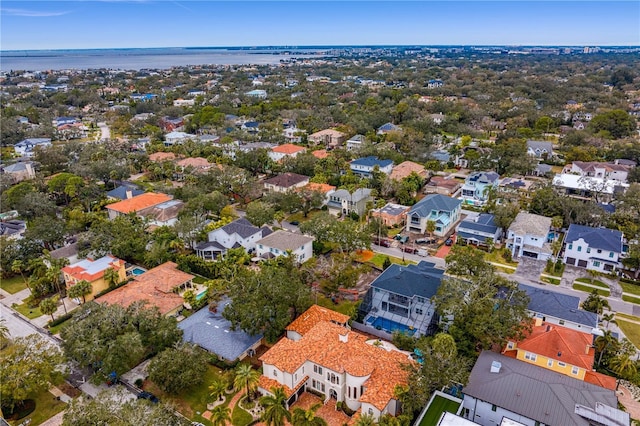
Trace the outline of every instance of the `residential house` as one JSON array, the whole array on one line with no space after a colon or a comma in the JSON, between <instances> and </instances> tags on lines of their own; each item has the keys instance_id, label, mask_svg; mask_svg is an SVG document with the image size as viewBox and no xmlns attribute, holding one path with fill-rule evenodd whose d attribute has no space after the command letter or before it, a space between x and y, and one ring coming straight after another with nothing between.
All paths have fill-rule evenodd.
<instances>
[{"instance_id":1,"label":"residential house","mask_svg":"<svg viewBox=\"0 0 640 426\"><path fill-rule=\"evenodd\" d=\"M286 338L294 341L298 341L316 325L320 322L330 322L349 329L349 324L350 316L314 304L285 328L286 332Z\"/></svg>"},{"instance_id":2,"label":"residential house","mask_svg":"<svg viewBox=\"0 0 640 426\"><path fill-rule=\"evenodd\" d=\"M223 256L228 249L242 247L248 252L253 252L256 246L256 242L271 234L271 230L266 227L259 228L253 225L245 218L240 218L228 224L217 229L210 231L208 234L207 242L200 243L195 248L197 255L206 260L214 260L219 256Z\"/></svg>"},{"instance_id":3,"label":"residential house","mask_svg":"<svg viewBox=\"0 0 640 426\"><path fill-rule=\"evenodd\" d=\"M137 211L137 215L141 217L146 218L150 227L172 226L177 222L180 211L185 207L185 203L180 200L172 199Z\"/></svg>"},{"instance_id":4,"label":"residential house","mask_svg":"<svg viewBox=\"0 0 640 426\"><path fill-rule=\"evenodd\" d=\"M530 300L527 308L532 317L541 319L545 323L553 325L557 325L576 330L594 333L594 329L598 327L598 314L580 309L580 298L576 296L568 295L543 288L534 287L522 284L518 284L519 289L525 291Z\"/></svg>"},{"instance_id":5,"label":"residential house","mask_svg":"<svg viewBox=\"0 0 640 426\"><path fill-rule=\"evenodd\" d=\"M593 334L543 322L541 318L535 318L535 324L525 338L519 341L509 340L502 353L507 356L583 381L610 389L616 389L616 381L614 377L604 375L594 370L595 350L593 343L595 338Z\"/></svg>"},{"instance_id":6,"label":"residential house","mask_svg":"<svg viewBox=\"0 0 640 426\"><path fill-rule=\"evenodd\" d=\"M544 163L538 163L534 169L534 170L527 174L529 174L537 176L550 176L551 172L552 172L553 168L552 166Z\"/></svg>"},{"instance_id":7,"label":"residential house","mask_svg":"<svg viewBox=\"0 0 640 426\"><path fill-rule=\"evenodd\" d=\"M392 203L387 203L386 205L378 209L372 209L369 216L379 218L387 227L398 226L403 226L406 222L406 214L410 207Z\"/></svg>"},{"instance_id":8,"label":"residential house","mask_svg":"<svg viewBox=\"0 0 640 426\"><path fill-rule=\"evenodd\" d=\"M362 177L368 178L372 176L373 172L376 168L381 172L389 176L393 169L393 160L381 160L374 156L369 156L353 160L350 164L350 168L353 173Z\"/></svg>"},{"instance_id":9,"label":"residential house","mask_svg":"<svg viewBox=\"0 0 640 426\"><path fill-rule=\"evenodd\" d=\"M581 267L591 270L608 273L613 271L621 266L620 259L623 252L623 235L621 231L604 228L597 228L581 225L571 224L569 227L564 239L564 250L563 259L564 263L568 265Z\"/></svg>"},{"instance_id":10,"label":"residential house","mask_svg":"<svg viewBox=\"0 0 640 426\"><path fill-rule=\"evenodd\" d=\"M288 143L273 147L272 147L268 154L272 160L277 162L281 160L286 157L295 158L299 154L306 152L306 148Z\"/></svg>"},{"instance_id":11,"label":"residential house","mask_svg":"<svg viewBox=\"0 0 640 426\"><path fill-rule=\"evenodd\" d=\"M166 194L149 192L134 197L110 204L105 206L108 212L109 219L112 220L121 215L127 215L131 213L138 213L141 211L168 201L172 200L172 197Z\"/></svg>"},{"instance_id":12,"label":"residential house","mask_svg":"<svg viewBox=\"0 0 640 426\"><path fill-rule=\"evenodd\" d=\"M255 121L246 121L241 125L241 129L250 133L258 133L259 131L259 122Z\"/></svg>"},{"instance_id":13,"label":"residential house","mask_svg":"<svg viewBox=\"0 0 640 426\"><path fill-rule=\"evenodd\" d=\"M282 133L284 137L287 142L292 144L297 143L302 143L302 136L306 134L306 131L298 128L294 126L295 127L288 127L284 129Z\"/></svg>"},{"instance_id":14,"label":"residential house","mask_svg":"<svg viewBox=\"0 0 640 426\"><path fill-rule=\"evenodd\" d=\"M461 199L466 204L477 206L481 206L485 204L490 195L490 191L495 190L499 183L499 174L492 172L472 172L466 179L461 191Z\"/></svg>"},{"instance_id":15,"label":"residential house","mask_svg":"<svg viewBox=\"0 0 640 426\"><path fill-rule=\"evenodd\" d=\"M452 176L433 176L430 180L425 186L424 191L426 193L434 193L443 195L452 196L459 190L461 186L461 182Z\"/></svg>"},{"instance_id":16,"label":"residential house","mask_svg":"<svg viewBox=\"0 0 640 426\"><path fill-rule=\"evenodd\" d=\"M405 161L392 168L390 175L390 179L399 181L409 176L413 173L417 174L423 181L427 178L427 171L424 166L411 161Z\"/></svg>"},{"instance_id":17,"label":"residential house","mask_svg":"<svg viewBox=\"0 0 640 426\"><path fill-rule=\"evenodd\" d=\"M315 150L311 153L315 158L320 159L324 159L329 157L329 152L325 149L318 149L320 150Z\"/></svg>"},{"instance_id":18,"label":"residential house","mask_svg":"<svg viewBox=\"0 0 640 426\"><path fill-rule=\"evenodd\" d=\"M0 172L11 178L12 182L15 183L21 182L21 181L35 178L35 172L33 166L31 162L19 162L4 166L0 166Z\"/></svg>"},{"instance_id":19,"label":"residential house","mask_svg":"<svg viewBox=\"0 0 640 426\"><path fill-rule=\"evenodd\" d=\"M326 129L314 133L308 136L309 143L318 144L322 144L328 147L335 148L342 145L346 139L346 135L343 133L334 129Z\"/></svg>"},{"instance_id":20,"label":"residential house","mask_svg":"<svg viewBox=\"0 0 640 426\"><path fill-rule=\"evenodd\" d=\"M436 160L442 164L448 164L451 159L451 155L448 151L442 150L437 150L430 153L429 157L435 160Z\"/></svg>"},{"instance_id":21,"label":"residential house","mask_svg":"<svg viewBox=\"0 0 640 426\"><path fill-rule=\"evenodd\" d=\"M201 157L189 157L176 162L176 167L184 174L186 170L190 169L195 173L204 173L215 165L211 163L206 159Z\"/></svg>"},{"instance_id":22,"label":"residential house","mask_svg":"<svg viewBox=\"0 0 640 426\"><path fill-rule=\"evenodd\" d=\"M309 177L307 176L301 175L294 173L287 172L263 181L264 189L264 193L275 192L284 193L295 189L303 187L309 183Z\"/></svg>"},{"instance_id":23,"label":"residential house","mask_svg":"<svg viewBox=\"0 0 640 426\"><path fill-rule=\"evenodd\" d=\"M126 308L136 302L146 302L148 307L157 307L162 315L175 315L183 306L184 301L182 295L187 290L193 290L194 286L192 282L194 276L177 269L177 264L173 262L166 262L139 275L135 276L134 280L98 298L95 302L113 305L119 305ZM202 292L207 292L205 287Z\"/></svg>"},{"instance_id":24,"label":"residential house","mask_svg":"<svg viewBox=\"0 0 640 426\"><path fill-rule=\"evenodd\" d=\"M107 198L114 200L124 200L132 198L141 195L146 192L134 186L126 185L121 185L106 193Z\"/></svg>"},{"instance_id":25,"label":"residential house","mask_svg":"<svg viewBox=\"0 0 640 426\"><path fill-rule=\"evenodd\" d=\"M520 211L509 228L506 243L511 252L513 258L526 257L541 260L547 260L552 256L553 252L550 243L550 238L551 218Z\"/></svg>"},{"instance_id":26,"label":"residential house","mask_svg":"<svg viewBox=\"0 0 640 426\"><path fill-rule=\"evenodd\" d=\"M401 127L389 122L384 124L378 128L376 134L381 135L386 134L390 132L398 132L402 130Z\"/></svg>"},{"instance_id":27,"label":"residential house","mask_svg":"<svg viewBox=\"0 0 640 426\"><path fill-rule=\"evenodd\" d=\"M149 161L157 163L167 161L172 161L176 159L176 155L174 153L170 152L157 152L149 155Z\"/></svg>"},{"instance_id":28,"label":"residential house","mask_svg":"<svg viewBox=\"0 0 640 426\"><path fill-rule=\"evenodd\" d=\"M427 222L431 221L435 222L435 230L433 234L439 237L445 237L452 231L460 218L461 205L461 201L441 194L429 194L413 206L407 213L407 221L406 230L409 232L424 234L427 229Z\"/></svg>"},{"instance_id":29,"label":"residential house","mask_svg":"<svg viewBox=\"0 0 640 426\"><path fill-rule=\"evenodd\" d=\"M400 331L416 337L432 334L437 327L438 317L432 299L435 295L442 282L444 270L436 269L433 263L422 261L418 264L411 264L404 266L393 264L383 271L372 283L359 308L361 314L364 318L362 323L365 327L359 327L363 331L389 339L394 331Z\"/></svg>"},{"instance_id":30,"label":"residential house","mask_svg":"<svg viewBox=\"0 0 640 426\"><path fill-rule=\"evenodd\" d=\"M439 88L443 87L444 83L442 80L438 79L432 79L427 82L427 88L431 89L435 88Z\"/></svg>"},{"instance_id":31,"label":"residential house","mask_svg":"<svg viewBox=\"0 0 640 426\"><path fill-rule=\"evenodd\" d=\"M441 125L446 119L446 115L445 115L441 113L436 113L434 114L430 114L429 116L434 123L434 124L439 125Z\"/></svg>"},{"instance_id":32,"label":"residential house","mask_svg":"<svg viewBox=\"0 0 640 426\"><path fill-rule=\"evenodd\" d=\"M73 265L81 261L79 257L78 244L77 242L73 242L55 250L50 251L50 255L51 259L65 259L68 261L68 265Z\"/></svg>"},{"instance_id":33,"label":"residential house","mask_svg":"<svg viewBox=\"0 0 640 426\"><path fill-rule=\"evenodd\" d=\"M173 101L173 106L175 107L179 107L194 106L195 104L195 99L177 99Z\"/></svg>"},{"instance_id":34,"label":"residential house","mask_svg":"<svg viewBox=\"0 0 640 426\"><path fill-rule=\"evenodd\" d=\"M159 120L159 125L162 130L166 132L173 132L182 129L185 123L183 117L174 117L176 118L168 117L164 117Z\"/></svg>"},{"instance_id":35,"label":"residential house","mask_svg":"<svg viewBox=\"0 0 640 426\"><path fill-rule=\"evenodd\" d=\"M564 173L555 175L552 181L553 186L558 192L570 197L585 200L593 200L600 202L608 203L615 199L618 194L623 194L630 185L618 180L599 177L585 176Z\"/></svg>"},{"instance_id":36,"label":"residential house","mask_svg":"<svg viewBox=\"0 0 640 426\"><path fill-rule=\"evenodd\" d=\"M216 135L208 134L201 134L203 135L198 135L198 139L200 143L206 144L210 144L216 146L221 140L220 136Z\"/></svg>"},{"instance_id":37,"label":"residential house","mask_svg":"<svg viewBox=\"0 0 640 426\"><path fill-rule=\"evenodd\" d=\"M409 373L406 366L412 362L405 352L401 352L391 345L369 338L342 325L343 319L336 316L336 320L321 320L330 315L312 315L319 320L309 329L307 324L298 329L295 321L288 329L288 334L291 330L302 336L296 340L284 337L267 351L260 359L263 364L263 373L259 380L258 390L264 395L271 394L273 387L282 388L287 397L286 406L290 407L305 391L310 390L325 395L325 402L332 398L345 404L349 409L370 415L376 420L385 414L396 415L400 414L400 404L393 391L399 385L406 385ZM300 316L307 317L307 311Z\"/></svg>"},{"instance_id":38,"label":"residential house","mask_svg":"<svg viewBox=\"0 0 640 426\"><path fill-rule=\"evenodd\" d=\"M507 177L500 180L498 186L498 195L501 200L514 201L523 198L528 198L530 195L537 182L532 180L528 180L524 178L512 177Z\"/></svg>"},{"instance_id":39,"label":"residential house","mask_svg":"<svg viewBox=\"0 0 640 426\"><path fill-rule=\"evenodd\" d=\"M316 192L322 193L325 197L322 206L327 205L330 199L330 197L335 191L337 187L330 185L310 182L299 190L303 191Z\"/></svg>"},{"instance_id":40,"label":"residential house","mask_svg":"<svg viewBox=\"0 0 640 426\"><path fill-rule=\"evenodd\" d=\"M329 201L327 204L329 213L336 215L340 214L344 216L355 213L359 216L363 216L366 212L368 203L373 201L373 197L371 195L372 190L368 188L360 188L351 193L345 189L338 190L329 195Z\"/></svg>"},{"instance_id":41,"label":"residential house","mask_svg":"<svg viewBox=\"0 0 640 426\"><path fill-rule=\"evenodd\" d=\"M627 183L628 173L634 167L626 164L621 164L614 162L590 162L574 161L574 162L565 166L562 173L565 174L577 174L584 177L591 177L617 181L623 183Z\"/></svg>"},{"instance_id":42,"label":"residential house","mask_svg":"<svg viewBox=\"0 0 640 426\"><path fill-rule=\"evenodd\" d=\"M193 134L189 134L184 132L178 131L173 131L166 134L164 144L166 146L172 146L178 144L182 144L188 140L197 140L197 136Z\"/></svg>"},{"instance_id":43,"label":"residential house","mask_svg":"<svg viewBox=\"0 0 640 426\"><path fill-rule=\"evenodd\" d=\"M27 225L25 221L14 219L10 220L7 220L0 222L0 236L4 237L9 240L14 240L21 239L26 231Z\"/></svg>"},{"instance_id":44,"label":"residential house","mask_svg":"<svg viewBox=\"0 0 640 426\"><path fill-rule=\"evenodd\" d=\"M15 151L16 155L27 157L32 157L34 154L34 150L36 147L43 148L47 148L51 146L51 138L29 138L21 141L17 143L13 146Z\"/></svg>"},{"instance_id":45,"label":"residential house","mask_svg":"<svg viewBox=\"0 0 640 426\"><path fill-rule=\"evenodd\" d=\"M355 135L348 140L347 139L346 145L346 149L350 151L357 150L359 150L364 145L366 141L366 137L363 135L357 134L359 135Z\"/></svg>"},{"instance_id":46,"label":"residential house","mask_svg":"<svg viewBox=\"0 0 640 426\"><path fill-rule=\"evenodd\" d=\"M108 255L96 260L86 259L74 264L63 267L62 273L68 290L80 281L86 281L90 283L92 287L91 294L86 296L86 300L92 300L96 294L107 289L109 284L104 277L105 271L110 268L118 272L118 283L126 279L125 262L113 256Z\"/></svg>"},{"instance_id":47,"label":"residential house","mask_svg":"<svg viewBox=\"0 0 640 426\"><path fill-rule=\"evenodd\" d=\"M456 228L457 239L466 243L481 246L488 246L500 242L502 234L502 228L496 225L494 215L485 213L482 213L472 218L461 221L460 223Z\"/></svg>"},{"instance_id":48,"label":"residential house","mask_svg":"<svg viewBox=\"0 0 640 426\"><path fill-rule=\"evenodd\" d=\"M553 371L490 351L482 351L472 370L467 384L463 390L464 394L462 416L483 426L507 425L544 426L548 425L579 426L589 426L596 424L611 426L629 426L629 415L617 409L618 403L615 391L581 381Z\"/></svg>"},{"instance_id":49,"label":"residential house","mask_svg":"<svg viewBox=\"0 0 640 426\"><path fill-rule=\"evenodd\" d=\"M259 89L255 89L245 93L246 96L261 99L265 99L267 98L267 94L266 90Z\"/></svg>"},{"instance_id":50,"label":"residential house","mask_svg":"<svg viewBox=\"0 0 640 426\"><path fill-rule=\"evenodd\" d=\"M298 263L303 263L312 258L313 254L312 242L315 240L313 238L302 234L279 230L261 239L256 242L256 256L262 258L272 258L286 255L289 251Z\"/></svg>"},{"instance_id":51,"label":"residential house","mask_svg":"<svg viewBox=\"0 0 640 426\"><path fill-rule=\"evenodd\" d=\"M553 156L553 147L552 143L547 141L527 140L526 143L527 150L527 154L536 158L545 159L549 158Z\"/></svg>"}]
</instances>

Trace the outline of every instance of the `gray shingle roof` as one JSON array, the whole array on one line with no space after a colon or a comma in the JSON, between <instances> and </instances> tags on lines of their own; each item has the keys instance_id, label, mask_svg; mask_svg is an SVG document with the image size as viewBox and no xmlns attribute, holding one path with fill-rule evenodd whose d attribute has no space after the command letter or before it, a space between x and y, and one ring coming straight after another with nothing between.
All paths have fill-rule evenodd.
<instances>
[{"instance_id":1,"label":"gray shingle roof","mask_svg":"<svg viewBox=\"0 0 640 426\"><path fill-rule=\"evenodd\" d=\"M393 264L386 269L370 286L382 289L408 297L419 296L429 299L435 295L442 281L444 271L439 269L434 268L435 264L423 261L416 265L401 266L397 264Z\"/></svg>"},{"instance_id":2,"label":"gray shingle roof","mask_svg":"<svg viewBox=\"0 0 640 426\"><path fill-rule=\"evenodd\" d=\"M221 316L224 309L229 303L229 299L225 299L219 303L217 313L213 313L206 307L195 313L186 319L178 323L178 327L183 330L183 341L193 343L209 351L214 353L223 359L232 361L238 358L261 339L262 335L251 336L240 330L231 331L231 323Z\"/></svg>"},{"instance_id":3,"label":"gray shingle roof","mask_svg":"<svg viewBox=\"0 0 640 426\"><path fill-rule=\"evenodd\" d=\"M294 173L285 173L266 180L265 179L264 183L281 187L286 188L305 182L309 180L308 176L301 175Z\"/></svg>"},{"instance_id":4,"label":"gray shingle roof","mask_svg":"<svg viewBox=\"0 0 640 426\"><path fill-rule=\"evenodd\" d=\"M229 235L236 233L242 238L246 238L259 232L261 229L253 225L245 218L240 218L220 228Z\"/></svg>"},{"instance_id":5,"label":"gray shingle roof","mask_svg":"<svg viewBox=\"0 0 640 426\"><path fill-rule=\"evenodd\" d=\"M344 189L340 189L331 194L334 197L340 198L342 200L348 200L356 203L366 198L370 197L371 193L371 189L367 188L360 188L352 193Z\"/></svg>"},{"instance_id":6,"label":"gray shingle roof","mask_svg":"<svg viewBox=\"0 0 640 426\"><path fill-rule=\"evenodd\" d=\"M469 219L461 222L458 228L460 230L470 230L489 233L495 233L498 228L494 220L494 215L490 214L482 213L476 217L476 220L472 219Z\"/></svg>"},{"instance_id":7,"label":"gray shingle roof","mask_svg":"<svg viewBox=\"0 0 640 426\"><path fill-rule=\"evenodd\" d=\"M564 294L545 289L541 289L523 284L519 284L519 288L527 293L530 299L528 306L528 310L538 313L562 319L583 325L587 327L596 328L598 323L598 319L597 314L579 309L580 300L578 297Z\"/></svg>"},{"instance_id":8,"label":"gray shingle roof","mask_svg":"<svg viewBox=\"0 0 640 426\"><path fill-rule=\"evenodd\" d=\"M279 230L256 242L256 244L261 244L267 247L279 249L283 251L290 250L295 250L308 243L313 242L313 238L302 234Z\"/></svg>"},{"instance_id":9,"label":"gray shingle roof","mask_svg":"<svg viewBox=\"0 0 640 426\"><path fill-rule=\"evenodd\" d=\"M145 191L138 189L139 188L123 185L122 185L106 193L107 197L116 198L122 200L127 199L127 191L131 191L131 198L145 193Z\"/></svg>"},{"instance_id":10,"label":"gray shingle roof","mask_svg":"<svg viewBox=\"0 0 640 426\"><path fill-rule=\"evenodd\" d=\"M619 231L606 228L595 228L581 225L571 224L568 229L565 239L565 243L572 243L581 238L588 244L590 248L595 248L618 253L622 253L622 240L623 234Z\"/></svg>"},{"instance_id":11,"label":"gray shingle roof","mask_svg":"<svg viewBox=\"0 0 640 426\"><path fill-rule=\"evenodd\" d=\"M589 426L589 421L575 413L575 405L579 404L593 408L600 402L613 407L617 407L617 399L615 392L568 376L489 351L482 351L471 373L468 385L462 390L465 394L545 424L561 426ZM501 362L500 373L490 373L492 361Z\"/></svg>"},{"instance_id":12,"label":"gray shingle roof","mask_svg":"<svg viewBox=\"0 0 640 426\"><path fill-rule=\"evenodd\" d=\"M553 146L551 142L546 141L528 140L527 140L526 144L527 148L531 148L534 152L537 151L541 153L545 151L550 154L552 153Z\"/></svg>"},{"instance_id":13,"label":"gray shingle roof","mask_svg":"<svg viewBox=\"0 0 640 426\"><path fill-rule=\"evenodd\" d=\"M440 194L430 194L414 205L408 213L409 214L417 213L419 216L424 217L428 216L432 210L441 211L453 211L461 204L460 200Z\"/></svg>"},{"instance_id":14,"label":"gray shingle roof","mask_svg":"<svg viewBox=\"0 0 640 426\"><path fill-rule=\"evenodd\" d=\"M519 235L523 235L527 234L537 236L547 236L548 233L551 226L551 219L546 217L526 212L519 212L515 219L509 228L509 230Z\"/></svg>"}]
</instances>

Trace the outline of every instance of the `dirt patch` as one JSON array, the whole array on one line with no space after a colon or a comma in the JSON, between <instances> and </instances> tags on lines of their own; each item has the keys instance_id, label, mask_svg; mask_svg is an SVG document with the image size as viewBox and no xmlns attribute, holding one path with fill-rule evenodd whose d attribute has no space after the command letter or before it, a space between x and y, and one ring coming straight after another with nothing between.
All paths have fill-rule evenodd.
<instances>
[{"instance_id":1,"label":"dirt patch","mask_svg":"<svg viewBox=\"0 0 640 426\"><path fill-rule=\"evenodd\" d=\"M356 253L356 257L357 255L356 261L364 263L370 261L374 256L374 252L369 250L357 250Z\"/></svg>"},{"instance_id":2,"label":"dirt patch","mask_svg":"<svg viewBox=\"0 0 640 426\"><path fill-rule=\"evenodd\" d=\"M75 398L81 395L82 393L80 390L74 387L70 384L66 382L65 382L60 385L56 386L59 389L65 394L73 398Z\"/></svg>"}]
</instances>

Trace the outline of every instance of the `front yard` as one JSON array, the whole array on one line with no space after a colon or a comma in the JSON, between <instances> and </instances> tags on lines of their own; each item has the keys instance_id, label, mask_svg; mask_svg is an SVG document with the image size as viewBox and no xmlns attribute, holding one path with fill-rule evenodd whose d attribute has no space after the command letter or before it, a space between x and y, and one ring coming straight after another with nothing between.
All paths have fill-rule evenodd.
<instances>
[{"instance_id":1,"label":"front yard","mask_svg":"<svg viewBox=\"0 0 640 426\"><path fill-rule=\"evenodd\" d=\"M27 288L26 284L21 276L16 276L8 278L0 278L0 288L1 288L9 293L14 294L22 290Z\"/></svg>"},{"instance_id":2,"label":"front yard","mask_svg":"<svg viewBox=\"0 0 640 426\"><path fill-rule=\"evenodd\" d=\"M640 324L634 322L626 321L616 316L616 322L618 326L622 331L627 338L636 346L636 348L640 349ZM640 318L637 319L640 320Z\"/></svg>"},{"instance_id":3,"label":"front yard","mask_svg":"<svg viewBox=\"0 0 640 426\"><path fill-rule=\"evenodd\" d=\"M29 426L34 426L39 425L58 413L64 410L67 404L59 400L51 393L47 389L32 398L35 402L35 410L31 414L20 420L9 420L9 425L16 426L22 424L27 424L25 420L30 419Z\"/></svg>"},{"instance_id":4,"label":"front yard","mask_svg":"<svg viewBox=\"0 0 640 426\"><path fill-rule=\"evenodd\" d=\"M586 285L578 283L574 283L572 286L573 289L583 291L589 293L590 293L594 290L596 290L599 295L602 296L607 297L611 294L607 287L607 289L605 289L593 286Z\"/></svg>"},{"instance_id":5,"label":"front yard","mask_svg":"<svg viewBox=\"0 0 640 426\"><path fill-rule=\"evenodd\" d=\"M602 288L607 289L609 289L609 286L605 283L601 281L596 279L584 278L579 278L575 280L575 282L582 283Z\"/></svg>"},{"instance_id":6,"label":"front yard","mask_svg":"<svg viewBox=\"0 0 640 426\"><path fill-rule=\"evenodd\" d=\"M517 267L518 263L512 260L510 255L510 251L504 247L500 249L496 249L491 252L487 252L484 257L485 261L495 263L506 265L514 267Z\"/></svg>"}]
</instances>

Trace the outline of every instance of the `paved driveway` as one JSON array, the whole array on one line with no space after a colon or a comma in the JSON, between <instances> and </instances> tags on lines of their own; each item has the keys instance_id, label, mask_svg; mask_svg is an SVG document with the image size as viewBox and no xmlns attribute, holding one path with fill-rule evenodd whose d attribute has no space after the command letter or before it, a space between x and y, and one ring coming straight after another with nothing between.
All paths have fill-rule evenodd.
<instances>
[{"instance_id":1,"label":"paved driveway","mask_svg":"<svg viewBox=\"0 0 640 426\"><path fill-rule=\"evenodd\" d=\"M532 281L538 282L541 275L546 265L546 262L534 259L523 257L517 259L518 265L515 274L526 277Z\"/></svg>"}]
</instances>

